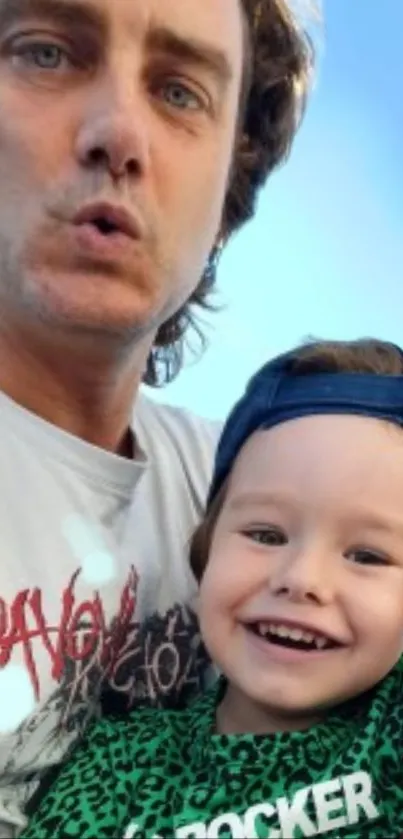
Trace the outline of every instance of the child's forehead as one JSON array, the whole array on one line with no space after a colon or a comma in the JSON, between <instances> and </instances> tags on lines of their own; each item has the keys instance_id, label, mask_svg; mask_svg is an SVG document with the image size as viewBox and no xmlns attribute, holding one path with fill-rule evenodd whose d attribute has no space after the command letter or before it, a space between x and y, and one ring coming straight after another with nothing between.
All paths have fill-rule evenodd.
<instances>
[{"instance_id":1,"label":"child's forehead","mask_svg":"<svg viewBox=\"0 0 403 839\"><path fill-rule=\"evenodd\" d=\"M228 500L239 494L294 495L298 493L307 497L317 492L343 492L349 500L357 491L375 499L387 491L388 501L396 500L400 505L403 498L403 431L390 423L370 417L338 414L306 416L290 420L267 429L260 429L250 436L233 462L228 488Z\"/></svg>"}]
</instances>

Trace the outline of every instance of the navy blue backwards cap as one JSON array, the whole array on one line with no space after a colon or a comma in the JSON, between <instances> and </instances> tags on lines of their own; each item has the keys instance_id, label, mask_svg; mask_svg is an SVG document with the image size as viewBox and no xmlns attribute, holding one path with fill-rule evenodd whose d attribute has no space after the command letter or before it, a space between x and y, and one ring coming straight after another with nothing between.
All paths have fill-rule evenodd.
<instances>
[{"instance_id":1,"label":"navy blue backwards cap","mask_svg":"<svg viewBox=\"0 0 403 839\"><path fill-rule=\"evenodd\" d=\"M246 440L256 431L270 428L291 419L312 415L338 414L361 415L385 420L403 426L403 376L352 372L311 373L292 371L292 362L301 355L294 350L267 362L251 379L243 396L231 412L224 426L217 450L213 477L208 496L208 506L213 501L230 471L235 459Z\"/></svg>"}]
</instances>

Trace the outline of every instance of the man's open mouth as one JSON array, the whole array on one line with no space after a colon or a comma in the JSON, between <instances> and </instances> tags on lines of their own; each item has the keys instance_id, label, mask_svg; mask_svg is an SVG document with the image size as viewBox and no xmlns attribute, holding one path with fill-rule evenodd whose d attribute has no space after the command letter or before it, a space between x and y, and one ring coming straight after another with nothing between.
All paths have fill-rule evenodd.
<instances>
[{"instance_id":1,"label":"man's open mouth","mask_svg":"<svg viewBox=\"0 0 403 839\"><path fill-rule=\"evenodd\" d=\"M95 217L90 223L102 234L106 236L116 233L121 232L117 224L105 217Z\"/></svg>"},{"instance_id":2,"label":"man's open mouth","mask_svg":"<svg viewBox=\"0 0 403 839\"><path fill-rule=\"evenodd\" d=\"M104 236L122 235L134 240L138 240L141 236L141 231L139 223L134 215L122 206L115 205L104 202L98 202L83 207L72 219L74 225L79 226L91 226Z\"/></svg>"},{"instance_id":3,"label":"man's open mouth","mask_svg":"<svg viewBox=\"0 0 403 839\"><path fill-rule=\"evenodd\" d=\"M329 649L333 649L340 646L336 641L324 635L302 629L291 627L281 623L258 621L259 622L249 623L246 626L249 631L272 644L298 650L309 652L315 652Z\"/></svg>"}]
</instances>

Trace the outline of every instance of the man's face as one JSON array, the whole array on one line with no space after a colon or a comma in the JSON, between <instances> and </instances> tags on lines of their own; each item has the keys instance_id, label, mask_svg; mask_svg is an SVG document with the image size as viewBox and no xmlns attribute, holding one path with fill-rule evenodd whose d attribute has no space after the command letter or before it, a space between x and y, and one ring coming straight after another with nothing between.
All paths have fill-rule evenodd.
<instances>
[{"instance_id":1,"label":"man's face","mask_svg":"<svg viewBox=\"0 0 403 839\"><path fill-rule=\"evenodd\" d=\"M239 0L21 0L0 0L0 300L4 318L81 329L133 335L151 333L180 307L198 283L219 230L233 148L242 68L243 25Z\"/></svg>"},{"instance_id":2,"label":"man's face","mask_svg":"<svg viewBox=\"0 0 403 839\"><path fill-rule=\"evenodd\" d=\"M403 648L403 432L371 418L342 416L321 416L296 419L252 436L239 455L230 478L224 505L218 520L200 594L200 616L202 632L211 654L233 685L251 726L260 717L256 709L266 708L266 722L276 728L303 727L321 716L324 708L335 705L372 687L395 665Z\"/></svg>"}]
</instances>

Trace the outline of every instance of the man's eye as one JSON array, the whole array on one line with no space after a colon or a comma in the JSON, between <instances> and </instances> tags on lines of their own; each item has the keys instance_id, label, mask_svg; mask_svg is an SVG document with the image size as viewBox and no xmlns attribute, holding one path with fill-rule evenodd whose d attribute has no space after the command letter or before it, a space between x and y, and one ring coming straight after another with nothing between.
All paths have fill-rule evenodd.
<instances>
[{"instance_id":1,"label":"man's eye","mask_svg":"<svg viewBox=\"0 0 403 839\"><path fill-rule=\"evenodd\" d=\"M254 542L264 545L273 546L277 546L286 544L288 540L284 532L275 528L261 527L255 527L242 531L242 535Z\"/></svg>"},{"instance_id":2,"label":"man's eye","mask_svg":"<svg viewBox=\"0 0 403 839\"><path fill-rule=\"evenodd\" d=\"M172 107L181 110L201 110L203 107L203 103L201 97L196 94L184 84L178 81L170 81L162 86L160 94L163 99Z\"/></svg>"},{"instance_id":3,"label":"man's eye","mask_svg":"<svg viewBox=\"0 0 403 839\"><path fill-rule=\"evenodd\" d=\"M351 559L354 563L362 565L387 565L388 561L387 557L373 550L364 548L358 548L350 551L347 556Z\"/></svg>"},{"instance_id":4,"label":"man's eye","mask_svg":"<svg viewBox=\"0 0 403 839\"><path fill-rule=\"evenodd\" d=\"M58 45L53 43L39 42L35 43L31 43L20 45L13 50L13 54L14 64L16 61L21 65L30 66L42 70L57 70L70 68L73 62L64 49Z\"/></svg>"}]
</instances>

